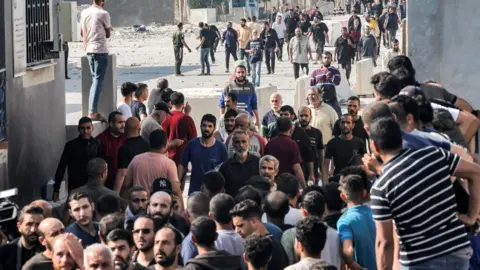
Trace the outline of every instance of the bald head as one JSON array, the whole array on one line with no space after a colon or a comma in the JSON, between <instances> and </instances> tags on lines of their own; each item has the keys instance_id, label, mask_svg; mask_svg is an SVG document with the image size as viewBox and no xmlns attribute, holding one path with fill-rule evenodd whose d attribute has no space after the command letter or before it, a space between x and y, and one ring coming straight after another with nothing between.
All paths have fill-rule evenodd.
<instances>
[{"instance_id":1,"label":"bald head","mask_svg":"<svg viewBox=\"0 0 480 270\"><path fill-rule=\"evenodd\" d=\"M306 113L312 114L311 113L311 109L309 107L305 106L301 106L298 111L299 116L300 115Z\"/></svg>"},{"instance_id":2,"label":"bald head","mask_svg":"<svg viewBox=\"0 0 480 270\"><path fill-rule=\"evenodd\" d=\"M87 247L84 252L84 265L85 269L90 270L99 269L98 267L103 270L114 270L113 263L113 255L111 250L108 246L101 244L94 244Z\"/></svg>"},{"instance_id":3,"label":"bald head","mask_svg":"<svg viewBox=\"0 0 480 270\"><path fill-rule=\"evenodd\" d=\"M265 202L263 207L267 217L283 219L285 216L289 211L289 203L288 196L284 193L280 191L273 191L267 195Z\"/></svg>"},{"instance_id":4,"label":"bald head","mask_svg":"<svg viewBox=\"0 0 480 270\"><path fill-rule=\"evenodd\" d=\"M235 119L235 128L243 130L247 133L250 129L251 122L251 118L249 114L245 113L239 113Z\"/></svg>"},{"instance_id":5,"label":"bald head","mask_svg":"<svg viewBox=\"0 0 480 270\"><path fill-rule=\"evenodd\" d=\"M59 220L55 218L45 218L39 225L38 229L40 233L41 234L48 237L48 236L55 237L63 233L64 227L63 223ZM55 234L57 235L50 235L55 231L60 231L62 232Z\"/></svg>"},{"instance_id":6,"label":"bald head","mask_svg":"<svg viewBox=\"0 0 480 270\"><path fill-rule=\"evenodd\" d=\"M376 119L384 117L392 117L392 112L389 107L385 102L380 101L376 101L364 107L362 114L362 118L365 125L368 126L372 124Z\"/></svg>"},{"instance_id":7,"label":"bald head","mask_svg":"<svg viewBox=\"0 0 480 270\"><path fill-rule=\"evenodd\" d=\"M125 133L127 137L135 137L139 136L140 130L141 124L140 126L140 121L135 117L131 117L127 119L125 126Z\"/></svg>"},{"instance_id":8,"label":"bald head","mask_svg":"<svg viewBox=\"0 0 480 270\"><path fill-rule=\"evenodd\" d=\"M152 195L151 196L150 200L156 200L160 199L163 200L168 199L166 200L171 200L171 195L166 192L162 191L157 191L159 192L156 192Z\"/></svg>"},{"instance_id":9,"label":"bald head","mask_svg":"<svg viewBox=\"0 0 480 270\"><path fill-rule=\"evenodd\" d=\"M29 205L33 206L37 206L43 209L44 217L47 218L52 216L53 207L52 206L50 203L44 200L35 200Z\"/></svg>"},{"instance_id":10,"label":"bald head","mask_svg":"<svg viewBox=\"0 0 480 270\"><path fill-rule=\"evenodd\" d=\"M209 197L205 194L202 192L193 192L189 197L187 201L187 212L191 221L201 216L208 216L209 210Z\"/></svg>"}]
</instances>

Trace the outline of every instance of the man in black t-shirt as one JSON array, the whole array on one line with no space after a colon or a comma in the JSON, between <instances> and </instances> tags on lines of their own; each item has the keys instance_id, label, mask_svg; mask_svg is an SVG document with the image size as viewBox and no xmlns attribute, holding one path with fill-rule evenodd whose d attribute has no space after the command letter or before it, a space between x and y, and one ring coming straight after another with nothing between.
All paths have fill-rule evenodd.
<instances>
[{"instance_id":1,"label":"man in black t-shirt","mask_svg":"<svg viewBox=\"0 0 480 270\"><path fill-rule=\"evenodd\" d=\"M349 35L346 27L343 27L341 33L343 34L339 37L338 37L335 43L334 56L334 62L338 59L338 63L345 69L347 81L349 80L351 71L351 60L352 56L355 52L355 47L353 39Z\"/></svg>"},{"instance_id":2,"label":"man in black t-shirt","mask_svg":"<svg viewBox=\"0 0 480 270\"><path fill-rule=\"evenodd\" d=\"M350 96L347 101L347 108L348 114L352 116L354 124L353 130L352 131L352 135L361 139L365 142L369 139L368 135L364 128L364 124L361 117L357 114L360 110L360 99L356 96ZM333 129L333 136L340 136L342 132L341 119L340 119L335 122Z\"/></svg>"},{"instance_id":3,"label":"man in black t-shirt","mask_svg":"<svg viewBox=\"0 0 480 270\"><path fill-rule=\"evenodd\" d=\"M210 55L212 60L212 64L216 63L215 62L215 54L218 43L219 39L220 41L221 35L218 29L215 25L211 25L205 24L205 28L209 31L209 41L211 46L210 47Z\"/></svg>"},{"instance_id":4,"label":"man in black t-shirt","mask_svg":"<svg viewBox=\"0 0 480 270\"><path fill-rule=\"evenodd\" d=\"M135 99L130 105L131 110L132 112L132 116L137 118L137 119L141 121L147 117L148 116L146 106L144 103L148 98L149 92L148 86L146 84L142 83L138 83L137 85L138 87L134 94L135 98Z\"/></svg>"},{"instance_id":5,"label":"man in black t-shirt","mask_svg":"<svg viewBox=\"0 0 480 270\"><path fill-rule=\"evenodd\" d=\"M203 22L199 22L200 34L199 36L200 40L200 44L196 47L196 51L200 49L200 57L202 69L200 74L199 75L201 76L206 75L210 75L210 64L208 58L209 52L210 54L211 42L211 33L205 26ZM206 70L207 72L205 74L205 67L206 65Z\"/></svg>"},{"instance_id":6,"label":"man in black t-shirt","mask_svg":"<svg viewBox=\"0 0 480 270\"><path fill-rule=\"evenodd\" d=\"M300 22L298 22L298 27L302 30L302 34L305 35L307 35L308 32L310 32L310 27L312 26L310 22L307 19L308 16L304 14L300 14Z\"/></svg>"},{"instance_id":7,"label":"man in black t-shirt","mask_svg":"<svg viewBox=\"0 0 480 270\"><path fill-rule=\"evenodd\" d=\"M319 16L315 16L314 19L314 23L311 27L312 34L313 36L313 40L316 45L316 56L314 64L317 64L320 56L322 55L324 50L325 42L329 40L328 36L328 32L329 30L326 24L321 21L321 17Z\"/></svg>"},{"instance_id":8,"label":"man in black t-shirt","mask_svg":"<svg viewBox=\"0 0 480 270\"><path fill-rule=\"evenodd\" d=\"M298 111L298 115L299 123L301 127L305 131L308 136L310 140L310 145L313 156L314 168L315 178L318 182L318 179L322 170L321 165L322 167L324 156L324 151L323 136L320 130L316 128L311 126L310 124L312 117L312 113L310 108L306 106L302 106Z\"/></svg>"},{"instance_id":9,"label":"man in black t-shirt","mask_svg":"<svg viewBox=\"0 0 480 270\"><path fill-rule=\"evenodd\" d=\"M342 134L332 139L327 143L322 174L324 182L330 176L330 162L333 161L332 167L334 168L333 174L337 174L344 168L352 164L356 157L363 156L366 152L365 143L360 139L352 135L352 131L354 124L352 116L348 114L343 114L341 120Z\"/></svg>"}]
</instances>

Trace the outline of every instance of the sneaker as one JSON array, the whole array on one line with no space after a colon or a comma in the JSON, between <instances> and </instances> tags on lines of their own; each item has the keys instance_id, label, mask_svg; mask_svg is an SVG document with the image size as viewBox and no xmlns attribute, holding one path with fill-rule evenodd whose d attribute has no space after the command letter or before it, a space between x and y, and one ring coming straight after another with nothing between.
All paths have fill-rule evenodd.
<instances>
[{"instance_id":1,"label":"sneaker","mask_svg":"<svg viewBox=\"0 0 480 270\"><path fill-rule=\"evenodd\" d=\"M198 74L198 76L204 76L206 74L202 72L203 73Z\"/></svg>"},{"instance_id":2,"label":"sneaker","mask_svg":"<svg viewBox=\"0 0 480 270\"><path fill-rule=\"evenodd\" d=\"M207 76L212 75L210 74L212 73L208 72L203 75Z\"/></svg>"},{"instance_id":3,"label":"sneaker","mask_svg":"<svg viewBox=\"0 0 480 270\"><path fill-rule=\"evenodd\" d=\"M271 74L273 72L269 71L268 70L267 74Z\"/></svg>"},{"instance_id":4,"label":"sneaker","mask_svg":"<svg viewBox=\"0 0 480 270\"><path fill-rule=\"evenodd\" d=\"M226 68L225 73L229 73L229 70L227 69Z\"/></svg>"}]
</instances>

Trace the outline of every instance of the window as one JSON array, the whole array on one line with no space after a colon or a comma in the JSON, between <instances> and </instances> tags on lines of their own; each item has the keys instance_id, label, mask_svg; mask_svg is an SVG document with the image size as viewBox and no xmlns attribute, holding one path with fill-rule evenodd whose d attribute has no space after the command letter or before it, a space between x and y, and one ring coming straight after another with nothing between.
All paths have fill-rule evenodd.
<instances>
[{"instance_id":1,"label":"window","mask_svg":"<svg viewBox=\"0 0 480 270\"><path fill-rule=\"evenodd\" d=\"M51 28L50 15L50 0L23 0L27 2L26 7L26 24L27 46L27 66L35 65L51 58L48 53L47 47L51 45L50 26Z\"/></svg>"}]
</instances>

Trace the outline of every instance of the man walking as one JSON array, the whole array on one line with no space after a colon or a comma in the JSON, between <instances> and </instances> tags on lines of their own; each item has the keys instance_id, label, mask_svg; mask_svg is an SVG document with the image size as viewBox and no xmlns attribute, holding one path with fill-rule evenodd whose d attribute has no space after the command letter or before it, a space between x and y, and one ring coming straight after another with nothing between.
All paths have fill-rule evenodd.
<instances>
[{"instance_id":1,"label":"man walking","mask_svg":"<svg viewBox=\"0 0 480 270\"><path fill-rule=\"evenodd\" d=\"M94 0L92 6L82 11L80 22L80 34L83 39L84 47L88 58L92 79L92 83L89 96L89 117L93 120L106 122L105 118L100 114L98 112L98 105L105 73L108 65L108 58L107 39L110 38L111 30L111 19L109 13L103 9L105 0Z\"/></svg>"},{"instance_id":2,"label":"man walking","mask_svg":"<svg viewBox=\"0 0 480 270\"><path fill-rule=\"evenodd\" d=\"M242 18L240 21L240 25L241 27L238 32L239 32L238 41L239 41L240 49L240 59L244 61L246 54L245 49L247 44L251 37L251 33L252 29L247 26L246 23L246 19ZM247 76L250 76L250 65L249 61L245 61L247 62L247 69L248 73Z\"/></svg>"},{"instance_id":3,"label":"man walking","mask_svg":"<svg viewBox=\"0 0 480 270\"><path fill-rule=\"evenodd\" d=\"M351 62L352 56L353 51L354 52L355 48L354 41L349 35L346 27L342 27L342 35L337 39L335 43L335 47L333 57L334 63L338 58L338 62L345 71L347 80L348 81L350 77L352 66L351 68L352 60Z\"/></svg>"},{"instance_id":4,"label":"man walking","mask_svg":"<svg viewBox=\"0 0 480 270\"><path fill-rule=\"evenodd\" d=\"M395 7L389 7L387 15L385 16L384 27L385 30L388 35L388 39L389 43L394 41L396 37L396 33L399 27L400 21L400 20L396 12L396 11Z\"/></svg>"},{"instance_id":5,"label":"man walking","mask_svg":"<svg viewBox=\"0 0 480 270\"><path fill-rule=\"evenodd\" d=\"M208 58L210 51L211 44L210 43L210 33L208 29L206 29L203 22L200 22L198 25L200 29L200 43L196 48L197 50L200 49L200 60L202 68L202 70L199 76L210 75L210 66ZM205 74L205 65L206 67L207 72Z\"/></svg>"},{"instance_id":6,"label":"man walking","mask_svg":"<svg viewBox=\"0 0 480 270\"><path fill-rule=\"evenodd\" d=\"M226 69L225 73L229 73L229 66L230 54L231 54L235 62L236 61L238 60L237 56L238 40L238 35L237 31L232 28L232 22L228 22L227 27L227 31L223 32L222 39L222 46L224 42L225 44L225 49L226 65Z\"/></svg>"},{"instance_id":7,"label":"man walking","mask_svg":"<svg viewBox=\"0 0 480 270\"><path fill-rule=\"evenodd\" d=\"M289 61L293 64L294 70L294 77L296 81L299 77L300 66L302 69L306 69L305 73L308 74L309 72L308 63L309 59L308 56L310 56L310 60L312 58L311 49L307 37L302 35L302 32L300 28L296 28L295 31L295 37L292 38L289 43Z\"/></svg>"},{"instance_id":8,"label":"man walking","mask_svg":"<svg viewBox=\"0 0 480 270\"><path fill-rule=\"evenodd\" d=\"M335 87L339 85L341 80L341 76L339 70L331 65L332 59L332 54L328 51L323 53L322 58L322 66L318 69L312 72L310 82L310 86L316 86L322 90L322 100L333 108L337 112L338 118L341 116L341 109L337 99L336 89ZM326 134L322 132L325 137Z\"/></svg>"},{"instance_id":9,"label":"man walking","mask_svg":"<svg viewBox=\"0 0 480 270\"><path fill-rule=\"evenodd\" d=\"M280 46L277 32L274 29L270 28L269 22L265 22L264 25L264 30L261 32L260 37L265 43L265 59L267 67L268 73L266 74L274 74L275 72L275 52L277 52L278 51Z\"/></svg>"},{"instance_id":10,"label":"man walking","mask_svg":"<svg viewBox=\"0 0 480 270\"><path fill-rule=\"evenodd\" d=\"M315 16L314 19L314 23L311 27L312 34L313 36L313 40L316 46L316 56L314 64L317 64L320 57L323 53L325 44L325 42L329 40L328 36L328 32L329 30L325 23L321 22L320 16Z\"/></svg>"},{"instance_id":11,"label":"man walking","mask_svg":"<svg viewBox=\"0 0 480 270\"><path fill-rule=\"evenodd\" d=\"M364 36L361 37L359 42L358 44L361 58L363 59L370 58L372 59L374 67L376 67L377 49L376 50L377 45L376 38L372 35L371 34L371 30L370 26L366 25L364 27Z\"/></svg>"},{"instance_id":12,"label":"man walking","mask_svg":"<svg viewBox=\"0 0 480 270\"><path fill-rule=\"evenodd\" d=\"M181 67L183 59L183 47L187 48L190 53L192 51L191 50L188 46L185 41L183 30L183 24L184 23L180 22L177 25L178 29L173 35L172 39L173 41L174 50L175 62L175 71L176 71L175 75L178 76L184 76L181 72Z\"/></svg>"},{"instance_id":13,"label":"man walking","mask_svg":"<svg viewBox=\"0 0 480 270\"><path fill-rule=\"evenodd\" d=\"M249 59L252 69L252 83L258 87L260 84L262 57L264 48L264 44L263 40L259 37L257 29L252 29L252 38L247 44L245 50L249 55ZM266 54L267 56L267 51Z\"/></svg>"},{"instance_id":14,"label":"man walking","mask_svg":"<svg viewBox=\"0 0 480 270\"><path fill-rule=\"evenodd\" d=\"M286 27L285 23L284 23L282 15L278 15L275 22L273 22L271 28L277 33L278 41L278 46L277 57L279 61L283 61L283 46L285 41Z\"/></svg>"}]
</instances>

